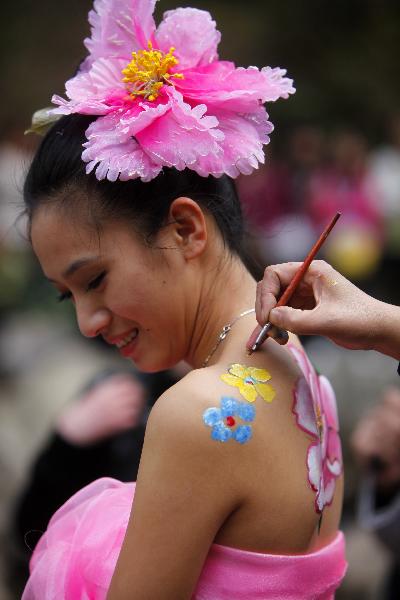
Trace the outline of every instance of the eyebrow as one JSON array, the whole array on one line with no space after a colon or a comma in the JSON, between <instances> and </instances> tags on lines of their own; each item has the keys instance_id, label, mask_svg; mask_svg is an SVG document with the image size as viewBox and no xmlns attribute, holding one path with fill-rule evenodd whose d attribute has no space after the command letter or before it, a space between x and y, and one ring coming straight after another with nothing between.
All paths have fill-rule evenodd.
<instances>
[{"instance_id":1,"label":"eyebrow","mask_svg":"<svg viewBox=\"0 0 400 600\"><path fill-rule=\"evenodd\" d=\"M85 257L77 260L71 263L66 270L62 273L62 277L65 278L71 277L76 271L85 266L92 263L97 261L101 257L97 256L92 257ZM56 281L50 278L46 277L47 280L52 283L56 283Z\"/></svg>"},{"instance_id":2,"label":"eyebrow","mask_svg":"<svg viewBox=\"0 0 400 600\"><path fill-rule=\"evenodd\" d=\"M91 264L99 260L100 256L89 256L85 258L80 258L71 263L67 268L62 275L62 277L68 278L81 268ZM56 283L56 281L45 275L46 279L52 283Z\"/></svg>"},{"instance_id":3,"label":"eyebrow","mask_svg":"<svg viewBox=\"0 0 400 600\"><path fill-rule=\"evenodd\" d=\"M68 278L70 277L77 271L81 268L90 264L97 261L99 259L98 255L93 257L85 257L77 260L71 263L68 267L62 274L63 278Z\"/></svg>"}]
</instances>

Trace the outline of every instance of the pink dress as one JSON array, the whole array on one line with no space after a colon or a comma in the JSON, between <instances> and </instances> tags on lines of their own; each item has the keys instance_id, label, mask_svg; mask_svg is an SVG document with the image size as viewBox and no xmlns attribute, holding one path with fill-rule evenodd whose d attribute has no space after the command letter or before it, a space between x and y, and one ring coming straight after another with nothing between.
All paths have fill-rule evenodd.
<instances>
[{"instance_id":1,"label":"pink dress","mask_svg":"<svg viewBox=\"0 0 400 600\"><path fill-rule=\"evenodd\" d=\"M135 483L124 483L108 478L102 478L88 485L73 496L52 517L47 530L38 543L31 560L31 575L21 600L105 600L127 527L135 490ZM343 535L340 531L332 542L316 552L300 555L274 555L242 550L215 544L211 546L191 600L330 600L343 579L347 567ZM308 433L310 441L307 457L307 467L309 484L315 492L315 511L320 512L332 502L335 480L341 471L341 455L334 395L326 379L317 377L304 352L294 347L290 348L304 375L299 378L294 392L293 411L297 425Z\"/></svg>"},{"instance_id":2,"label":"pink dress","mask_svg":"<svg viewBox=\"0 0 400 600\"><path fill-rule=\"evenodd\" d=\"M127 526L135 488L135 483L128 484L104 477L96 481L79 491L58 510L52 518L46 533L39 542L31 562L31 576L21 600L105 600ZM337 537L327 546L316 552L304 555L275 555L250 552L215 544L211 547L193 596L193 600L330 600L345 574L344 542L343 533L338 533Z\"/></svg>"}]
</instances>

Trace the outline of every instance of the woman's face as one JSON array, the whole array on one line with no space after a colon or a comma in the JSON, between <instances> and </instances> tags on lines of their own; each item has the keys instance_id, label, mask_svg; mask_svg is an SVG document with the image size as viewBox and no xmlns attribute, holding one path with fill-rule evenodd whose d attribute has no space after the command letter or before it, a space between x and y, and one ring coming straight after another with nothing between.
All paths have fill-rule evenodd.
<instances>
[{"instance_id":1,"label":"woman's face","mask_svg":"<svg viewBox=\"0 0 400 600\"><path fill-rule=\"evenodd\" d=\"M184 358L190 333L186 329L185 318L184 270L185 264L177 248L165 250L153 248L149 248L128 226L116 221L105 223L99 231L87 224L84 219L66 217L55 205L42 205L35 214L31 229L32 245L45 275L56 287L62 300L71 300L75 306L79 328L82 334L88 337L100 335L109 343L115 345L123 356L133 360L142 371L154 371L167 368ZM164 238L162 246L172 246Z\"/></svg>"}]
</instances>

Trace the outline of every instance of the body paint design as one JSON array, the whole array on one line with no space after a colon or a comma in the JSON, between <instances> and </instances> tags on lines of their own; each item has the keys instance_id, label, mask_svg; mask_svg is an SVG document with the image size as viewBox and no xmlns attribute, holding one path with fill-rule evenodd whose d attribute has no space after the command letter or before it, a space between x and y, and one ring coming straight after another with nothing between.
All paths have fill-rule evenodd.
<instances>
[{"instance_id":1,"label":"body paint design","mask_svg":"<svg viewBox=\"0 0 400 600\"><path fill-rule=\"evenodd\" d=\"M290 344L289 348L303 373L297 381L294 393L293 412L296 418L296 425L314 439L307 450L307 467L309 484L316 494L315 499L315 508L317 513L322 513L324 507L331 504L334 496L336 480L343 472L341 446L339 434L339 426L334 392L328 380L323 376L318 376L306 355L300 348Z\"/></svg>"},{"instance_id":2,"label":"body paint design","mask_svg":"<svg viewBox=\"0 0 400 600\"><path fill-rule=\"evenodd\" d=\"M216 441L226 442L232 439L241 444L247 443L252 438L252 429L250 425L238 424L238 419L248 423L253 421L255 416L255 408L247 403L238 401L234 398L224 396L221 399L220 408L216 407L208 408L203 414L203 420L206 426L211 427L211 438Z\"/></svg>"},{"instance_id":3,"label":"body paint design","mask_svg":"<svg viewBox=\"0 0 400 600\"><path fill-rule=\"evenodd\" d=\"M241 395L249 402L254 402L259 395L268 403L272 401L275 395L275 390L271 385L267 383L271 378L270 373L266 370L253 367L246 367L240 364L232 364L229 368L227 373L221 374L221 379L227 384L238 388Z\"/></svg>"}]
</instances>

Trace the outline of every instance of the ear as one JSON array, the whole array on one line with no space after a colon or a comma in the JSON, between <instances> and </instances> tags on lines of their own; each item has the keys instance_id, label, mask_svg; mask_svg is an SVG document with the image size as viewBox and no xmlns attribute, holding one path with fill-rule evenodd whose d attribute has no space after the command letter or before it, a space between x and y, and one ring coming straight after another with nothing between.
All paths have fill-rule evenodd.
<instances>
[{"instance_id":1,"label":"ear","mask_svg":"<svg viewBox=\"0 0 400 600\"><path fill-rule=\"evenodd\" d=\"M185 258L189 259L195 258L203 253L206 247L207 241L207 224L205 216L199 204L187 197L179 197L173 201L170 207L168 218L170 224L169 229L169 235L176 247L180 248Z\"/></svg>"}]
</instances>

